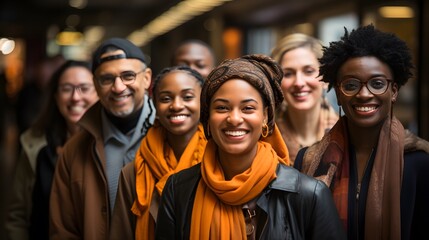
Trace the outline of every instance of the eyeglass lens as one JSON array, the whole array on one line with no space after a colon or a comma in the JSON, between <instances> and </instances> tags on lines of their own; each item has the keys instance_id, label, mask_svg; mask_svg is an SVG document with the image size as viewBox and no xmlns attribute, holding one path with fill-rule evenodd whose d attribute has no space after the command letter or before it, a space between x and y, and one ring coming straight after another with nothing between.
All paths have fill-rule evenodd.
<instances>
[{"instance_id":1,"label":"eyeglass lens","mask_svg":"<svg viewBox=\"0 0 429 240\"><path fill-rule=\"evenodd\" d=\"M59 91L64 94L71 94L75 91L77 91L81 94L86 94L90 93L93 88L93 85L87 84L74 85L70 84L64 84L59 87Z\"/></svg>"},{"instance_id":2,"label":"eyeglass lens","mask_svg":"<svg viewBox=\"0 0 429 240\"><path fill-rule=\"evenodd\" d=\"M130 71L121 72L119 76L114 75L110 74L102 75L98 77L98 82L99 80L100 85L107 86L112 85L115 81L117 77L119 77L125 85L131 84L135 81L137 74L141 73L142 71L135 73L137 72Z\"/></svg>"},{"instance_id":3,"label":"eyeglass lens","mask_svg":"<svg viewBox=\"0 0 429 240\"><path fill-rule=\"evenodd\" d=\"M367 88L372 94L377 95L383 94L387 89L388 88L389 80L384 78L373 78L366 82L362 82L356 79L347 79L341 82L340 85L341 90L344 94L349 96L357 94L365 84Z\"/></svg>"}]
</instances>

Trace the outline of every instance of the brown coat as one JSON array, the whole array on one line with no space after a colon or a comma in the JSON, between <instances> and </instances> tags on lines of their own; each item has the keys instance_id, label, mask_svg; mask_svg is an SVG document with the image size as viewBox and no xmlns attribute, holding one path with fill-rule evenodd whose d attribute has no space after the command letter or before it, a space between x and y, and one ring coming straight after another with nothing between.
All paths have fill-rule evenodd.
<instances>
[{"instance_id":1,"label":"brown coat","mask_svg":"<svg viewBox=\"0 0 429 240\"><path fill-rule=\"evenodd\" d=\"M110 217L107 179L104 171L105 167L104 145L103 143L101 123L101 105L97 102L85 115L80 122L85 131L81 131L69 140L65 146L63 154L58 160L52 186L50 202L50 233L51 239L108 239Z\"/></svg>"}]
</instances>

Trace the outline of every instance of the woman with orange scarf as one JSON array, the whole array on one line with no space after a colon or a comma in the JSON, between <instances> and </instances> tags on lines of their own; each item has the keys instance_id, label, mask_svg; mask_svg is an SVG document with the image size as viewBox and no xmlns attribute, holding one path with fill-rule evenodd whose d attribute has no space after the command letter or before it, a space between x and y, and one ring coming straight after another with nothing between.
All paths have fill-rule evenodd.
<instances>
[{"instance_id":1,"label":"woman with orange scarf","mask_svg":"<svg viewBox=\"0 0 429 240\"><path fill-rule=\"evenodd\" d=\"M289 155L281 135L274 122L275 109L283 100L281 88L282 72L278 64L265 55L248 55L234 60L226 60L211 72L203 86L201 97L201 122L209 140L201 163L171 176L165 185L160 205L156 230L156 239L339 239L345 238L329 189L321 182L300 173L289 166Z\"/></svg>"},{"instance_id":2,"label":"woman with orange scarf","mask_svg":"<svg viewBox=\"0 0 429 240\"><path fill-rule=\"evenodd\" d=\"M153 97L157 115L157 119L153 127L151 127L141 144L134 161L124 167L121 174L117 197L112 220L111 239L154 239L154 233L159 199L167 179L171 174L192 166L200 162L207 142L204 133L202 126L199 122L200 112L200 96L203 79L199 73L186 66L180 66L165 69L159 73L154 82L153 88Z\"/></svg>"},{"instance_id":3,"label":"woman with orange scarf","mask_svg":"<svg viewBox=\"0 0 429 240\"><path fill-rule=\"evenodd\" d=\"M429 143L407 132L401 123L393 114L393 106L398 97L399 88L411 77L412 59L407 44L392 34L382 32L369 25L353 30L349 35L347 31L340 41L333 42L324 51L320 71L324 81L334 88L339 103L342 107L345 114L320 142L299 152L294 166L309 175L324 181L330 188L349 240L371 239L418 239L426 235L429 224L429 179L427 175L429 171Z\"/></svg>"}]
</instances>

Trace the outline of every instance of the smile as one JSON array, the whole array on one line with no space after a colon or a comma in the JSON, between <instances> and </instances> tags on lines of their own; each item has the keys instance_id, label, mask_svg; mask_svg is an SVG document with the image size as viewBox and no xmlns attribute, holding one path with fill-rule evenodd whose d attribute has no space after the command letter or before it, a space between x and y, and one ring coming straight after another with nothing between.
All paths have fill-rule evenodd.
<instances>
[{"instance_id":1,"label":"smile","mask_svg":"<svg viewBox=\"0 0 429 240\"><path fill-rule=\"evenodd\" d=\"M174 116L170 116L170 120L174 120L172 121L177 120L183 120L188 117L186 116L188 115L176 115Z\"/></svg>"},{"instance_id":2,"label":"smile","mask_svg":"<svg viewBox=\"0 0 429 240\"><path fill-rule=\"evenodd\" d=\"M119 101L117 102L122 101L129 97L129 95L127 95L123 96L112 97L110 98L114 100L115 101Z\"/></svg>"},{"instance_id":3,"label":"smile","mask_svg":"<svg viewBox=\"0 0 429 240\"><path fill-rule=\"evenodd\" d=\"M246 133L246 131L239 130L241 131L225 131L225 134L228 135L236 137L245 135Z\"/></svg>"},{"instance_id":4,"label":"smile","mask_svg":"<svg viewBox=\"0 0 429 240\"><path fill-rule=\"evenodd\" d=\"M296 92L291 94L294 96L297 97L303 97L309 95L309 92Z\"/></svg>"},{"instance_id":5,"label":"smile","mask_svg":"<svg viewBox=\"0 0 429 240\"><path fill-rule=\"evenodd\" d=\"M356 110L363 112L368 112L373 111L378 107L374 106L368 107L369 106L366 106L362 107L355 107Z\"/></svg>"},{"instance_id":6,"label":"smile","mask_svg":"<svg viewBox=\"0 0 429 240\"><path fill-rule=\"evenodd\" d=\"M78 105L73 105L75 106L70 106L69 109L71 112L77 113L79 114L85 111L85 107Z\"/></svg>"}]
</instances>

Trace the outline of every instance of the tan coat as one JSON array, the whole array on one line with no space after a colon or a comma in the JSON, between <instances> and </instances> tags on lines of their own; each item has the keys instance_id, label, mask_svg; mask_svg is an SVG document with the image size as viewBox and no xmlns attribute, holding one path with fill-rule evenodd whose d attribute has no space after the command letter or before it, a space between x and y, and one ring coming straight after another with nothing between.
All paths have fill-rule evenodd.
<instances>
[{"instance_id":1,"label":"tan coat","mask_svg":"<svg viewBox=\"0 0 429 240\"><path fill-rule=\"evenodd\" d=\"M29 233L30 219L32 208L32 197L35 181L35 177L37 157L41 149L47 145L47 141L45 135L37 136L33 133L32 129L29 129L19 136L22 149L17 165L13 182L13 186L8 207L8 211L5 226L7 233L7 238L13 240L22 240L29 239Z\"/></svg>"}]
</instances>

